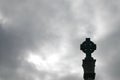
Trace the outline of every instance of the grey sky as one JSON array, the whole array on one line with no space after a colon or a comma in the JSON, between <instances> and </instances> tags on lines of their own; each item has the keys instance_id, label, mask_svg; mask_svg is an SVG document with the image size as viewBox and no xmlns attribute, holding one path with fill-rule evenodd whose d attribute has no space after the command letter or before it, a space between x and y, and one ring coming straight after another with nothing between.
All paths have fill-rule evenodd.
<instances>
[{"instance_id":1,"label":"grey sky","mask_svg":"<svg viewBox=\"0 0 120 80\"><path fill-rule=\"evenodd\" d=\"M93 41L97 44L98 48L93 55L96 60L97 58L96 67L96 80L119 80L120 76L120 57L119 51L120 45L119 37L120 33L120 1L118 0L0 0L0 80L83 80L82 75L83 77L82 60L84 57L84 55L79 49L79 45L84 41L86 37L91 37Z\"/></svg>"}]
</instances>

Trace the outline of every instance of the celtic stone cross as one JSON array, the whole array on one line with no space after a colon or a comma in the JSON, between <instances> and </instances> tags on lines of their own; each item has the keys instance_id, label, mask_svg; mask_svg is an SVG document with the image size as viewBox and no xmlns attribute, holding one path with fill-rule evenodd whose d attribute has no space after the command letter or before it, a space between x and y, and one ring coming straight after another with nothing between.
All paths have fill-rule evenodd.
<instances>
[{"instance_id":1,"label":"celtic stone cross","mask_svg":"<svg viewBox=\"0 0 120 80\"><path fill-rule=\"evenodd\" d=\"M90 39L91 38L86 38L86 39L80 46L80 50L82 50L86 55L85 59L83 59L83 64L82 64L84 72L84 77L83 75L84 80L94 80L95 78L96 73L95 72L95 64L96 60L90 55L96 50L96 44L93 43Z\"/></svg>"}]
</instances>

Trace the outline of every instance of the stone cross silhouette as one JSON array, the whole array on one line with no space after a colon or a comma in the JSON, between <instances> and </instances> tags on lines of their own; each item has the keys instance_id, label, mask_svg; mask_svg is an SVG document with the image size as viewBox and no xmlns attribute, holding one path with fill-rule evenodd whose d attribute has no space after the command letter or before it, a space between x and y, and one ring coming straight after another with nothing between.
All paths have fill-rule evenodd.
<instances>
[{"instance_id":1,"label":"stone cross silhouette","mask_svg":"<svg viewBox=\"0 0 120 80\"><path fill-rule=\"evenodd\" d=\"M90 39L91 38L86 38L86 41L85 41L81 44L80 49L86 54L86 58L90 58L91 57L91 53L95 52L93 51L96 50L96 44L93 43Z\"/></svg>"},{"instance_id":2,"label":"stone cross silhouette","mask_svg":"<svg viewBox=\"0 0 120 80\"><path fill-rule=\"evenodd\" d=\"M84 77L83 75L84 80L94 80L95 78L96 73L95 72L95 64L96 60L90 55L96 50L96 44L93 43L90 39L91 38L86 38L86 42L85 40L80 46L80 50L82 50L86 55L85 59L83 59L83 64L82 65L84 72Z\"/></svg>"}]
</instances>

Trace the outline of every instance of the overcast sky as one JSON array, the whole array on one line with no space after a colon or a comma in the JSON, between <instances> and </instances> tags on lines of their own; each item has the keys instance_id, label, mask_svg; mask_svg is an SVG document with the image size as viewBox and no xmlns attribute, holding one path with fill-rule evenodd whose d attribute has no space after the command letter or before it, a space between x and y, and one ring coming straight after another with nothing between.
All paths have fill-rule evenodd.
<instances>
[{"instance_id":1,"label":"overcast sky","mask_svg":"<svg viewBox=\"0 0 120 80\"><path fill-rule=\"evenodd\" d=\"M84 41L86 37L90 37L97 45L97 50L92 54L96 60L96 80L119 80L120 78L120 21L120 0L0 0L0 80L83 80L83 76L82 59L84 59L85 55L80 49L80 44Z\"/></svg>"}]
</instances>

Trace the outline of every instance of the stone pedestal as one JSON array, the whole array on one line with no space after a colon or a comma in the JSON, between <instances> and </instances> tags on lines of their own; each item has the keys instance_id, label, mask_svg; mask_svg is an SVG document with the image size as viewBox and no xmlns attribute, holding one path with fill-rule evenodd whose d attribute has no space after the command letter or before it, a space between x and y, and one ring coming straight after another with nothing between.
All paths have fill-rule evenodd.
<instances>
[{"instance_id":1,"label":"stone pedestal","mask_svg":"<svg viewBox=\"0 0 120 80\"><path fill-rule=\"evenodd\" d=\"M86 58L82 60L84 61L83 62L82 66L84 71L84 75L83 76L84 80L94 80L95 78L95 64L96 60L92 58L90 58L92 59Z\"/></svg>"}]
</instances>

